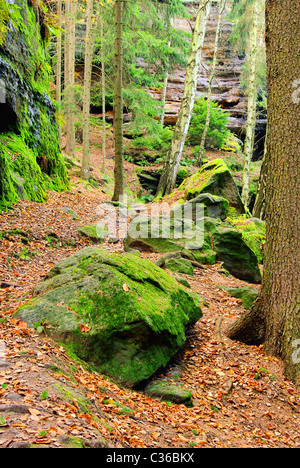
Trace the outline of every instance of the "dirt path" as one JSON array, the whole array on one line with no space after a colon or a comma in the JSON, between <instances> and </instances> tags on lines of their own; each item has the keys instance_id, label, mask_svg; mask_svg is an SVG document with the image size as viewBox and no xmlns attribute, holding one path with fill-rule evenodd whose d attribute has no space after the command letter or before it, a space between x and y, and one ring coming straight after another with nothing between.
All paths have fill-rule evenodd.
<instances>
[{"instance_id":1,"label":"dirt path","mask_svg":"<svg viewBox=\"0 0 300 468\"><path fill-rule=\"evenodd\" d=\"M60 194L50 193L48 202L44 205L23 201L12 212L0 215L0 231L19 230L0 239L0 273L1 277L0 302L0 448L33 446L48 447L80 446L91 447L161 448L242 447L300 447L299 413L300 394L292 384L285 380L280 361L265 355L262 347L252 347L228 340L224 334L225 328L244 311L240 300L233 298L216 285L238 286L247 284L230 276L225 276L220 265L195 270L194 277L186 277L194 290L203 298L203 317L190 332L187 344L161 378L183 385L192 390L193 408L153 400L142 392L135 392L116 386L112 381L88 369L85 365L67 355L64 348L47 337L47 329L41 334L12 318L12 313L31 296L31 292L54 264L89 244L88 240L80 237L76 229L80 225L95 221L95 206L110 198L105 186L95 189L78 181L75 168L71 176L72 188L70 192ZM122 243L114 245L106 243L101 247L122 253ZM65 207L73 209L78 215L77 220L61 209ZM151 260L157 260L155 254L143 254ZM127 175L133 181L129 163ZM96 164L100 155L96 154L93 162Z\"/></svg>"}]
</instances>

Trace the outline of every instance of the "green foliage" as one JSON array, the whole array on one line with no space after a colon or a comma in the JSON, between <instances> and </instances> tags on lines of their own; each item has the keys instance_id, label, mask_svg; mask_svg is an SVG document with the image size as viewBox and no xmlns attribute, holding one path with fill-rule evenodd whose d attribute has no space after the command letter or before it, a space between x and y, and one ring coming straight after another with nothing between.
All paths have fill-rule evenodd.
<instances>
[{"instance_id":1,"label":"green foliage","mask_svg":"<svg viewBox=\"0 0 300 468\"><path fill-rule=\"evenodd\" d=\"M152 118L161 114L161 108L156 100L151 97L144 88L161 87L166 73L170 73L177 67L185 67L189 46L188 38L190 33L176 30L171 24L171 20L175 15L186 16L186 10L181 0L170 0L166 2L161 2L150 0L139 0L135 2L125 2L124 21L124 30L123 91L124 105L133 117L128 130L135 136L146 130L148 134L160 133L161 125ZM92 66L101 68L101 50L104 48L106 81L106 105L113 106L114 58L114 31L112 27L113 5L103 6L104 34L103 40L98 33L95 41L95 49ZM100 83L96 83L92 90L91 104L102 108L101 95L102 91Z\"/></svg>"},{"instance_id":2,"label":"green foliage","mask_svg":"<svg viewBox=\"0 0 300 468\"><path fill-rule=\"evenodd\" d=\"M173 132L172 127L160 127L160 131L156 134L149 135L146 137L144 136L140 137L136 137L132 142L132 146L139 148L144 148L158 150L167 150L172 140Z\"/></svg>"},{"instance_id":3,"label":"green foliage","mask_svg":"<svg viewBox=\"0 0 300 468\"><path fill-rule=\"evenodd\" d=\"M206 146L213 146L217 148L221 148L225 142L228 135L230 133L226 126L228 122L227 114L221 109L219 105L211 101L211 108L210 123L206 140ZM204 98L200 98L195 105L189 129L189 143L192 145L196 145L200 143L205 126L207 114L207 102Z\"/></svg>"}]
</instances>

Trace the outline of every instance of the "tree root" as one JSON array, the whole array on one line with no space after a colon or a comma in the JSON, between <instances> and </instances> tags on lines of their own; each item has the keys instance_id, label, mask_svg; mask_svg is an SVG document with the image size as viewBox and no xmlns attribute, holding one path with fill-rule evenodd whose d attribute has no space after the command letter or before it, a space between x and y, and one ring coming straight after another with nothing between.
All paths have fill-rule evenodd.
<instances>
[{"instance_id":1,"label":"tree root","mask_svg":"<svg viewBox=\"0 0 300 468\"><path fill-rule=\"evenodd\" d=\"M259 345L263 344L265 340L266 330L266 324L263 305L263 298L259 297L254 303L251 309L248 311L239 319L230 326L229 327L226 332L226 336L232 340L239 341L246 344L251 345Z\"/></svg>"}]
</instances>

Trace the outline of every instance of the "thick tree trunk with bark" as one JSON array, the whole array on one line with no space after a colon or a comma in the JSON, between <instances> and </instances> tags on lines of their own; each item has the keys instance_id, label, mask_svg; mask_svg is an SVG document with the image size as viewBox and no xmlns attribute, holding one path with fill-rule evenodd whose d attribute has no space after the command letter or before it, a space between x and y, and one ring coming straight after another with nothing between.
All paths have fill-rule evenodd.
<instances>
[{"instance_id":1,"label":"thick tree trunk with bark","mask_svg":"<svg viewBox=\"0 0 300 468\"><path fill-rule=\"evenodd\" d=\"M115 167L114 172L115 182L113 198L113 201L119 201L124 194L124 155L123 132L123 103L122 80L123 52L123 16L124 0L116 0L115 5L115 64L114 62L115 70L115 75L114 92L115 96L114 101L114 127L115 149Z\"/></svg>"},{"instance_id":2,"label":"thick tree trunk with bark","mask_svg":"<svg viewBox=\"0 0 300 468\"><path fill-rule=\"evenodd\" d=\"M229 329L228 337L252 344L265 343L266 352L283 360L287 377L300 385L300 361L299 357L300 337L300 224L299 210L300 188L299 143L300 125L300 101L294 98L294 84L299 78L299 39L300 33L299 0L266 0L267 75L268 81L268 129L266 163L267 167L266 194L266 211L267 235L263 281L261 293L253 308Z\"/></svg>"},{"instance_id":3,"label":"thick tree trunk with bark","mask_svg":"<svg viewBox=\"0 0 300 468\"><path fill-rule=\"evenodd\" d=\"M197 83L207 23L211 8L212 0L201 0L192 37L192 42L187 67L186 77L184 91L181 105L170 148L166 157L166 161L157 191L157 197L161 197L170 194L174 188L179 165L189 126L195 101Z\"/></svg>"}]
</instances>

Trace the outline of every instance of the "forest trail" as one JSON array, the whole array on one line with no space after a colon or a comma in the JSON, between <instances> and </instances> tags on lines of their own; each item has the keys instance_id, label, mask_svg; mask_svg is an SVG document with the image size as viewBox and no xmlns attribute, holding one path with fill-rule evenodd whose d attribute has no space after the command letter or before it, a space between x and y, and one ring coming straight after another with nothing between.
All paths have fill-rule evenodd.
<instances>
[{"instance_id":1,"label":"forest trail","mask_svg":"<svg viewBox=\"0 0 300 468\"><path fill-rule=\"evenodd\" d=\"M300 446L299 416L300 412L300 392L285 378L280 360L265 355L262 347L247 346L227 339L224 333L228 325L244 312L241 300L231 297L217 286L243 287L248 284L224 274L222 265L207 266L203 269L196 269L193 277L184 276L202 299L203 317L189 332L189 338L184 348L161 377L191 390L194 406L190 408L153 399L143 393L119 387L106 377L86 369L83 364L67 355L64 349L47 336L47 330L42 334L27 328L25 323L12 318L12 313L31 297L32 288L37 285L54 264L90 244L89 240L78 235L77 226L96 222L96 205L110 199L109 183L105 184L106 190L102 191L101 174L94 170L93 177L100 182L100 188L94 188L78 179L79 168L73 167L70 177L71 190L60 194L53 192L49 193L49 200L43 205L22 200L12 212L2 213L0 231L19 230L10 236L0 237L0 271L1 277L0 304L0 448L24 447L30 444L41 447L62 447L66 446L144 448L222 448L237 447L296 448ZM100 167L101 152L100 148L101 138L94 135L92 142L92 167ZM137 181L132 169L133 165L126 162L125 166L129 187L134 191ZM101 247L117 252L123 252L123 245L105 242ZM112 171L113 164L108 147L107 171ZM156 261L158 254L141 254L146 258ZM78 218L65 211L66 206L78 214Z\"/></svg>"}]
</instances>

